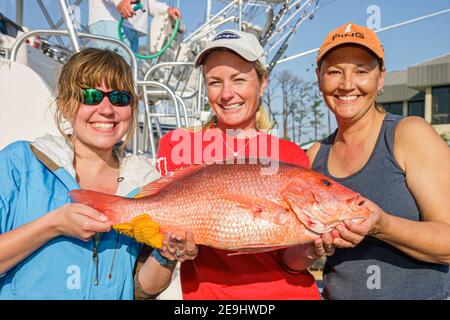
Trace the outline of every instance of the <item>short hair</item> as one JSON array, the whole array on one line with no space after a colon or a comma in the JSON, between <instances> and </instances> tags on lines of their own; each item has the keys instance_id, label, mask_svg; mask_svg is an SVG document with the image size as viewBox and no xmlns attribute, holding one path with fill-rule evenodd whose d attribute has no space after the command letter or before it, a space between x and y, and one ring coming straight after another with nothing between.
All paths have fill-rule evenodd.
<instances>
[{"instance_id":1,"label":"short hair","mask_svg":"<svg viewBox=\"0 0 450 320\"><path fill-rule=\"evenodd\" d=\"M131 104L132 116L133 121L127 133L127 137L121 147L122 152L131 139L136 126L138 98L136 92L132 74L130 67L124 59L119 54L109 50L94 48L88 48L80 51L71 56L61 71L57 86L56 109L55 119L58 128L62 135L70 142L69 136L64 129L64 123L69 122L72 126L83 98L83 89L88 88L94 88L100 86L103 82L106 87L121 90L129 91L133 97Z\"/></svg>"}]
</instances>

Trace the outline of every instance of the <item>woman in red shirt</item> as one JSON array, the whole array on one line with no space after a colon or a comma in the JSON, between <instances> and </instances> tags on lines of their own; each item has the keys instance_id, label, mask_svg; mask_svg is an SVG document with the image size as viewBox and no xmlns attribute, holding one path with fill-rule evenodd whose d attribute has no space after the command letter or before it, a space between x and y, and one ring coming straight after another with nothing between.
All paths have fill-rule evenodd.
<instances>
[{"instance_id":1,"label":"woman in red shirt","mask_svg":"<svg viewBox=\"0 0 450 320\"><path fill-rule=\"evenodd\" d=\"M217 35L198 56L195 62L196 66L202 65L206 83L208 98L215 115L209 122L199 129L177 129L167 134L160 140L158 154L160 172L163 176L172 170L194 164L234 158L265 158L309 167L309 161L302 149L292 142L267 134L271 126L268 115L261 103L264 89L267 83L267 72L265 68L264 51L256 38L251 34L234 30L226 30ZM324 251L319 239L315 245L301 246L261 253L228 256L229 251L198 245L198 254L194 259L184 261L181 265L181 285L184 299L319 299L320 295L314 279L307 269ZM142 291L154 291L154 286L148 286Z\"/></svg>"}]
</instances>

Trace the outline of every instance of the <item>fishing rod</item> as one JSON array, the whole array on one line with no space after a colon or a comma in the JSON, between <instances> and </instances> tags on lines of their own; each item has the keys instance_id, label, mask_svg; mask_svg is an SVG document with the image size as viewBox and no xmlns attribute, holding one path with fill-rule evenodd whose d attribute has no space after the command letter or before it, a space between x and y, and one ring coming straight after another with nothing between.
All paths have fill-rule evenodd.
<instances>
[{"instance_id":1,"label":"fishing rod","mask_svg":"<svg viewBox=\"0 0 450 320\"><path fill-rule=\"evenodd\" d=\"M179 18L175 18L175 24L173 32L171 36L165 45L158 51L154 53L147 55L142 55L134 51L134 55L138 58L142 60L150 60L158 57L162 55L167 49L171 44L178 32L179 28ZM120 41L124 42L124 35L122 31L123 19L123 17L120 17L120 19L118 23L118 36L120 40ZM146 11L144 10L141 2L138 2L133 8L135 12L142 9L142 13Z\"/></svg>"},{"instance_id":2,"label":"fishing rod","mask_svg":"<svg viewBox=\"0 0 450 320\"><path fill-rule=\"evenodd\" d=\"M314 12L318 9L318 0L316 0L314 9L308 13L306 13L306 12L313 2L308 2L305 11L298 19L295 24L291 27L291 31L286 35L282 37L282 44L272 59L267 68L270 73L272 69L273 69L278 62L279 60L284 54L287 49L290 39L296 32L298 27L305 19L313 17ZM275 47L277 46L279 42L278 42L273 46Z\"/></svg>"},{"instance_id":3,"label":"fishing rod","mask_svg":"<svg viewBox=\"0 0 450 320\"><path fill-rule=\"evenodd\" d=\"M291 0L285 0L283 6L280 10L277 15L272 21L264 35L261 37L260 42L263 47L266 45L269 39L272 35L281 19L286 13L288 11Z\"/></svg>"}]
</instances>

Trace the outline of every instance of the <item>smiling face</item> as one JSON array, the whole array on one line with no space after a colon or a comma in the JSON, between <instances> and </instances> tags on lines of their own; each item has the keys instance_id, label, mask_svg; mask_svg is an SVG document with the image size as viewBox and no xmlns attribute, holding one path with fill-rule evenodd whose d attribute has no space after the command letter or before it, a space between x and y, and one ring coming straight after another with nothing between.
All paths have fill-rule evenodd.
<instances>
[{"instance_id":1,"label":"smiling face","mask_svg":"<svg viewBox=\"0 0 450 320\"><path fill-rule=\"evenodd\" d=\"M132 110L130 105L122 107L113 106L106 95L98 105L84 105L81 102L73 123L74 144L80 143L91 149L107 151L112 150L115 144L125 136L132 123ZM107 88L103 82L102 85L95 88L108 93L114 89Z\"/></svg>"},{"instance_id":2,"label":"smiling face","mask_svg":"<svg viewBox=\"0 0 450 320\"><path fill-rule=\"evenodd\" d=\"M258 109L260 98L267 83L267 76L263 76L261 80L259 78L253 63L245 60L236 54L226 51L214 51L207 56L204 63L204 68L208 98L218 118L218 127L224 130L229 128L236 129L250 129L255 128L255 115Z\"/></svg>"},{"instance_id":3,"label":"smiling face","mask_svg":"<svg viewBox=\"0 0 450 320\"><path fill-rule=\"evenodd\" d=\"M337 119L355 120L360 118L375 106L375 100L378 90L383 88L385 72L380 70L377 58L365 49L359 46L354 46L350 45L338 47L325 56L321 63L320 68L316 70L320 90L323 94L324 100L332 112L336 115Z\"/></svg>"}]
</instances>

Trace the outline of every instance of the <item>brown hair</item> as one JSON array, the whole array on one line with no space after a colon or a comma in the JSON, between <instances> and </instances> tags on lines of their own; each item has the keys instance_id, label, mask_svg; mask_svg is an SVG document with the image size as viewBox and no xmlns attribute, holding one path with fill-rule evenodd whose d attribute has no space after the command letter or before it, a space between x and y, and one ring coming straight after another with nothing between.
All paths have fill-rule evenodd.
<instances>
[{"instance_id":1,"label":"brown hair","mask_svg":"<svg viewBox=\"0 0 450 320\"><path fill-rule=\"evenodd\" d=\"M274 122L270 120L270 117L262 101L260 101L259 107L255 115L256 127L257 130L261 130L267 132L273 128ZM268 76L268 71L265 66L258 61L254 61L254 66L260 85L262 82L263 78ZM200 129L208 129L212 127L217 125L218 120L216 115L213 115ZM212 52L221 51L228 52L238 55L235 51L225 48L219 48L211 51L203 58L203 64L206 60L208 55Z\"/></svg>"},{"instance_id":2,"label":"brown hair","mask_svg":"<svg viewBox=\"0 0 450 320\"><path fill-rule=\"evenodd\" d=\"M83 94L82 89L89 88L94 88L99 86L104 82L105 87L121 90L127 90L132 94L133 98L131 103L132 117L133 121L127 133L126 138L119 150L122 152L130 141L136 125L138 97L135 90L131 69L125 60L118 54L112 51L108 50L93 48L87 48L73 55L62 68L57 87L56 108L56 112L55 116L58 129L68 142L71 142L71 137L64 131L64 124L70 123L72 125L78 111L80 104L83 100Z\"/></svg>"}]
</instances>

